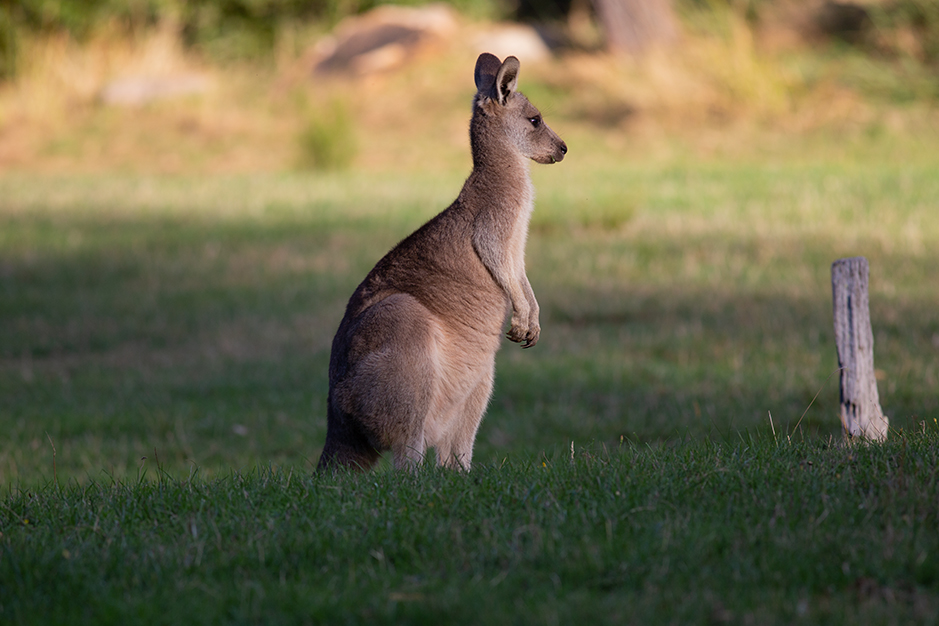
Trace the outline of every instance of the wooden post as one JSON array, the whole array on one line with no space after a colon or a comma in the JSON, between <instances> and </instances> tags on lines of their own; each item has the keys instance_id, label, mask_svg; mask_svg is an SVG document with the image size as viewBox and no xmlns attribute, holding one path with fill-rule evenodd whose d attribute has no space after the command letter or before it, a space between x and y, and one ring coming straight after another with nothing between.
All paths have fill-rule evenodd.
<instances>
[{"instance_id":1,"label":"wooden post","mask_svg":"<svg viewBox=\"0 0 939 626\"><path fill-rule=\"evenodd\" d=\"M884 415L880 405L874 369L873 338L870 320L868 290L869 268L868 261L863 256L836 260L831 268L835 335L840 373L841 421L847 436L878 440L886 440L890 420Z\"/></svg>"},{"instance_id":2,"label":"wooden post","mask_svg":"<svg viewBox=\"0 0 939 626\"><path fill-rule=\"evenodd\" d=\"M677 36L677 29L673 15L670 0L592 0L603 31L608 49L615 52L627 52L631 54L640 54L656 43L671 43Z\"/></svg>"}]
</instances>

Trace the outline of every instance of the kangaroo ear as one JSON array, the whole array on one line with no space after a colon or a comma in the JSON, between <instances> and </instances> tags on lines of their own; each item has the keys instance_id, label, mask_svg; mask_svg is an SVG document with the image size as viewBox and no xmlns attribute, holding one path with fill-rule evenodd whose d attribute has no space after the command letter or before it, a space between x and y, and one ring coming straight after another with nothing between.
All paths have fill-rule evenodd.
<instances>
[{"instance_id":1,"label":"kangaroo ear","mask_svg":"<svg viewBox=\"0 0 939 626\"><path fill-rule=\"evenodd\" d=\"M475 82L478 92L482 94L489 95L492 90L496 80L496 76L502 64L496 56L489 53L482 53L478 58L475 70Z\"/></svg>"},{"instance_id":2,"label":"kangaroo ear","mask_svg":"<svg viewBox=\"0 0 939 626\"><path fill-rule=\"evenodd\" d=\"M508 56L501 65L496 76L494 87L494 94L495 98L500 104L504 105L507 99L516 89L520 63L518 59L513 56Z\"/></svg>"}]
</instances>

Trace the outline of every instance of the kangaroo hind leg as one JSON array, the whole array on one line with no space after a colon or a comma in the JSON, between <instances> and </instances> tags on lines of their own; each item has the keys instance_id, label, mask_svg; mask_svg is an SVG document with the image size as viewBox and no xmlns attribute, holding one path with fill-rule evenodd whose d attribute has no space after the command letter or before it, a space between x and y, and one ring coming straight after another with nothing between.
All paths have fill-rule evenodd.
<instances>
[{"instance_id":1,"label":"kangaroo hind leg","mask_svg":"<svg viewBox=\"0 0 939 626\"><path fill-rule=\"evenodd\" d=\"M317 466L317 471L324 471L345 468L354 470L365 471L374 465L380 456L379 451L371 444L366 436L357 430L355 423L350 423L348 417L337 413L331 401L328 410L329 429L323 451Z\"/></svg>"},{"instance_id":2,"label":"kangaroo hind leg","mask_svg":"<svg viewBox=\"0 0 939 626\"><path fill-rule=\"evenodd\" d=\"M432 314L413 297L405 294L395 294L377 303L364 312L356 327L356 347L350 355L356 362L349 377L337 386L337 395L346 412L358 423L379 449L392 449L395 468L415 467L423 461L426 449L424 426L430 408L438 374L437 342L438 326Z\"/></svg>"},{"instance_id":3,"label":"kangaroo hind leg","mask_svg":"<svg viewBox=\"0 0 939 626\"><path fill-rule=\"evenodd\" d=\"M494 378L494 363L488 369L481 379L468 395L462 408L462 412L454 422L452 431L445 445L438 447L438 464L442 466L457 469L469 470L471 466L475 438L492 393Z\"/></svg>"}]
</instances>

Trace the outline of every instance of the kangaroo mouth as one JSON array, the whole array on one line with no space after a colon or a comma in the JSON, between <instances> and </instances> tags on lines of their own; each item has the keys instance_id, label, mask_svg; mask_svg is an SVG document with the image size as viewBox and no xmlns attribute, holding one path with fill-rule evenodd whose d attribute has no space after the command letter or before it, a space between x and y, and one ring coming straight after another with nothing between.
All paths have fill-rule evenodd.
<instances>
[{"instance_id":1,"label":"kangaroo mouth","mask_svg":"<svg viewBox=\"0 0 939 626\"><path fill-rule=\"evenodd\" d=\"M543 164L553 164L561 161L565 158L563 153L558 153L556 154L547 156L533 159L538 163Z\"/></svg>"},{"instance_id":2,"label":"kangaroo mouth","mask_svg":"<svg viewBox=\"0 0 939 626\"><path fill-rule=\"evenodd\" d=\"M553 164L563 160L568 150L566 143L562 141L557 147L553 154L543 157L543 159L534 159L538 162L544 164Z\"/></svg>"}]
</instances>

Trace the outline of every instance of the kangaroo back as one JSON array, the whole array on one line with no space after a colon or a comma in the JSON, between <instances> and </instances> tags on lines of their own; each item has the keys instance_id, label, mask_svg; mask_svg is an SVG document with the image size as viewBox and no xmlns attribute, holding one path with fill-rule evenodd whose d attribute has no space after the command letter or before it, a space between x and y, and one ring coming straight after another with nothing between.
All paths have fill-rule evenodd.
<instances>
[{"instance_id":1,"label":"kangaroo back","mask_svg":"<svg viewBox=\"0 0 939 626\"><path fill-rule=\"evenodd\" d=\"M524 252L534 195L529 173L529 160L547 164L563 160L568 146L543 122L540 112L516 89L520 63L514 56L503 61L488 53L479 56L474 73L476 88L470 129L473 169L455 202L383 256L354 292L335 336L330 358L327 439L317 468L349 467L368 469L383 450L393 450L395 468L413 467L422 462L428 447L435 447L438 464L469 469L476 433L490 397L494 378L494 362L506 317L511 313L507 338L527 348L535 345L540 335L538 304L525 272Z\"/></svg>"}]
</instances>

